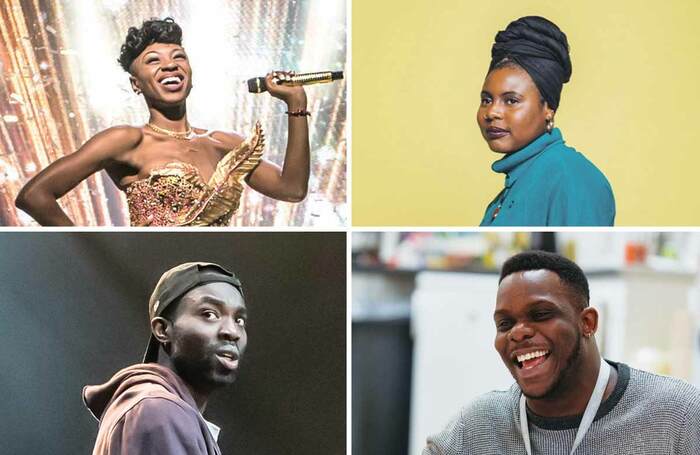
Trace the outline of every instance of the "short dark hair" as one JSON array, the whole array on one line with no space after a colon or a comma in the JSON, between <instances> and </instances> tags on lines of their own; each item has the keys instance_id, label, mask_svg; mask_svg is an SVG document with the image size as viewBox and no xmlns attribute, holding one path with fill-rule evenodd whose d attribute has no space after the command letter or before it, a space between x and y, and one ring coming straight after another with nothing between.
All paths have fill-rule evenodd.
<instances>
[{"instance_id":1,"label":"short dark hair","mask_svg":"<svg viewBox=\"0 0 700 455\"><path fill-rule=\"evenodd\" d=\"M124 44L122 45L118 62L125 71L129 72L131 63L141 54L146 47L153 43L182 44L182 29L170 16L163 19L152 18L143 22L141 28L131 27L129 28Z\"/></svg>"},{"instance_id":2,"label":"short dark hair","mask_svg":"<svg viewBox=\"0 0 700 455\"><path fill-rule=\"evenodd\" d=\"M499 284L509 275L517 272L533 270L548 270L557 274L562 282L579 298L580 303L579 308L581 310L589 305L590 298L588 281L584 273L578 265L572 261L558 254L537 250L520 253L510 258L503 264L499 280Z\"/></svg>"}]
</instances>

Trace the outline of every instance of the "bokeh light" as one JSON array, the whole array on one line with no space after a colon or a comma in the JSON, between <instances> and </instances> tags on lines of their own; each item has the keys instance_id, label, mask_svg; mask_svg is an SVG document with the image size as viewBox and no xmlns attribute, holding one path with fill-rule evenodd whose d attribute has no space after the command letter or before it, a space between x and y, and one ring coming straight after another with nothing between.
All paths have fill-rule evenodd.
<instances>
[{"instance_id":1,"label":"bokeh light","mask_svg":"<svg viewBox=\"0 0 700 455\"><path fill-rule=\"evenodd\" d=\"M0 11L0 186L0 225L37 225L14 206L14 199L25 183L54 160L71 153L97 132L118 124L140 125L146 122L148 114L144 100L132 93L127 76L116 62L127 29L151 17L171 16L183 27L183 42L192 62L194 87L188 100L188 119L193 126L249 134L256 120L260 120L267 136L265 158L282 165L286 146L287 120L284 103L265 94L248 94L245 81L277 68L308 72L324 70L346 70L346 5L344 0L280 0L233 2L222 0L122 0L37 2L20 0L5 0ZM311 171L309 194L303 203L291 204L268 198L246 189L238 212L231 221L233 226L302 226L341 227L346 225L346 80L307 88L310 117ZM88 179L58 201L76 225L129 225L126 199L103 171Z\"/></svg>"}]
</instances>

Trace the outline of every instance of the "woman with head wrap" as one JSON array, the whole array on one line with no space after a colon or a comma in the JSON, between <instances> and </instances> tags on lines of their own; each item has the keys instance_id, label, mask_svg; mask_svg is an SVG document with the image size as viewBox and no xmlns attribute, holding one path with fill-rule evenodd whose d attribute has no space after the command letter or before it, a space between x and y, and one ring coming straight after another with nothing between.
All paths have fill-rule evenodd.
<instances>
[{"instance_id":1,"label":"woman with head wrap","mask_svg":"<svg viewBox=\"0 0 700 455\"><path fill-rule=\"evenodd\" d=\"M481 94L481 102L476 118L483 136L492 150L506 155L492 165L493 171L506 174L505 186L487 207L481 226L571 226L614 225L615 205L611 187L602 172L579 152L565 144L561 131L554 127L554 117L559 105L562 85L570 80L572 69L566 35L553 23L541 17L529 16L511 22L506 29L497 33L492 50L492 58Z\"/></svg>"}]
</instances>

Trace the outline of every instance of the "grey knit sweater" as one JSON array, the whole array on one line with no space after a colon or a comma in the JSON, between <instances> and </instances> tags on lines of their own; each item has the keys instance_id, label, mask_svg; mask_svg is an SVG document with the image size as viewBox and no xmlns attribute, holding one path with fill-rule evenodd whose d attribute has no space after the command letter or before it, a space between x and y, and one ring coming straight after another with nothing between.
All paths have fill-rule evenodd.
<instances>
[{"instance_id":1,"label":"grey knit sweater","mask_svg":"<svg viewBox=\"0 0 700 455\"><path fill-rule=\"evenodd\" d=\"M618 381L612 393L602 404L586 436L576 451L576 455L700 455L700 389L678 379L653 374L631 368L627 365L608 361L618 372ZM509 390L489 392L463 408L458 416L440 433L429 438L422 455L438 454L445 455L471 454L486 455L525 455L526 451L520 432L519 403L520 389L515 383ZM528 412L528 417L533 455L569 455L582 416L546 418Z\"/></svg>"}]
</instances>

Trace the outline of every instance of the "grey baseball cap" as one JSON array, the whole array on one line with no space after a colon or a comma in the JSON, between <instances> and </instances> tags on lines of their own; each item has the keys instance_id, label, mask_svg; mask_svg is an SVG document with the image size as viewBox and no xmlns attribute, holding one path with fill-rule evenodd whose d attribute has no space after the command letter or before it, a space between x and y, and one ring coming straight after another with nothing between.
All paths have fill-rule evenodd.
<instances>
[{"instance_id":1,"label":"grey baseball cap","mask_svg":"<svg viewBox=\"0 0 700 455\"><path fill-rule=\"evenodd\" d=\"M155 317L160 316L167 307L189 291L203 284L214 282L225 282L232 285L243 295L241 282L235 275L218 264L203 262L191 262L178 265L165 272L158 281L149 301L149 322ZM151 334L143 361L145 363L156 362L160 344L153 334Z\"/></svg>"}]
</instances>

